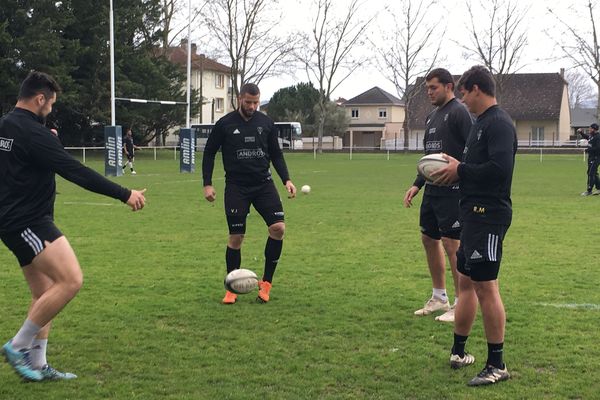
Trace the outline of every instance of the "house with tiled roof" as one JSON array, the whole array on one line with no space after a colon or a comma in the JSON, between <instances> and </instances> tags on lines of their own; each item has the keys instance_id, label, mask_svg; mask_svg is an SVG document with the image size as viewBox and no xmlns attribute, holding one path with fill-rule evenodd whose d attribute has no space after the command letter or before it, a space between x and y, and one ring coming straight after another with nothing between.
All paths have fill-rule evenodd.
<instances>
[{"instance_id":1,"label":"house with tiled roof","mask_svg":"<svg viewBox=\"0 0 600 400\"><path fill-rule=\"evenodd\" d=\"M208 124L213 123L229 112L233 110L231 103L231 71L229 67L207 57L203 54L197 54L197 45L192 42L191 73L191 84L193 88L198 90L203 100L201 109L197 115L192 115L192 124ZM183 39L180 46L170 47L167 52L167 56L169 60L185 69L187 68L187 41Z\"/></svg>"},{"instance_id":2,"label":"house with tiled roof","mask_svg":"<svg viewBox=\"0 0 600 400\"><path fill-rule=\"evenodd\" d=\"M573 139L579 139L576 134L577 129L582 129L587 133L591 124L594 123L598 123L597 112L597 108L592 108L576 107L571 109L571 134Z\"/></svg>"},{"instance_id":3,"label":"house with tiled roof","mask_svg":"<svg viewBox=\"0 0 600 400\"><path fill-rule=\"evenodd\" d=\"M370 149L382 147L382 143L396 142L401 149L403 143L402 126L405 116L404 102L395 96L378 87L374 87L346 101L342 105L345 109L350 121L348 129L343 138L343 147L364 148Z\"/></svg>"},{"instance_id":4,"label":"house with tiled roof","mask_svg":"<svg viewBox=\"0 0 600 400\"><path fill-rule=\"evenodd\" d=\"M521 146L534 145L557 145L570 140L571 132L571 120L568 96L568 85L562 73L535 73L513 74L504 77L502 95L500 106L504 108L511 117L516 127L518 139ZM410 103L409 116L409 148L421 147L425 126L425 119L433 108L427 96L423 78L419 78L416 84L421 88ZM454 76L457 83L461 76ZM457 97L461 96L457 91Z\"/></svg>"}]
</instances>

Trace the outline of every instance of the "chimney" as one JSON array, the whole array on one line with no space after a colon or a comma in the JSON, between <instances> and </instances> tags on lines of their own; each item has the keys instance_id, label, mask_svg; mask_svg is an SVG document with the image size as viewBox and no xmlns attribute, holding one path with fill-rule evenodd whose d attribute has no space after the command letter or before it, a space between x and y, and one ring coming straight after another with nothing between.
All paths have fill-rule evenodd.
<instances>
[{"instance_id":1,"label":"chimney","mask_svg":"<svg viewBox=\"0 0 600 400\"><path fill-rule=\"evenodd\" d=\"M180 40L180 47L185 48L187 48L187 39L185 38Z\"/></svg>"},{"instance_id":2,"label":"chimney","mask_svg":"<svg viewBox=\"0 0 600 400\"><path fill-rule=\"evenodd\" d=\"M565 74L565 70L564 68L560 68L560 75L564 80L564 74L565 76L564 72Z\"/></svg>"},{"instance_id":3,"label":"chimney","mask_svg":"<svg viewBox=\"0 0 600 400\"><path fill-rule=\"evenodd\" d=\"M192 42L191 45L191 52L193 55L196 54L197 50L197 44Z\"/></svg>"}]
</instances>

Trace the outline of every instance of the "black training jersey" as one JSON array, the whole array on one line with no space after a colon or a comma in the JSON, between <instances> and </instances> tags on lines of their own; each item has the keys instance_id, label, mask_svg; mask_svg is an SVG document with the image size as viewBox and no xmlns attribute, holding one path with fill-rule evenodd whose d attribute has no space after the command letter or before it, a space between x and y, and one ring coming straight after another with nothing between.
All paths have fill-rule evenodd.
<instances>
[{"instance_id":1,"label":"black training jersey","mask_svg":"<svg viewBox=\"0 0 600 400\"><path fill-rule=\"evenodd\" d=\"M133 138L126 135L123 139L124 146L129 156L133 156L134 154L134 147Z\"/></svg>"},{"instance_id":2,"label":"black training jersey","mask_svg":"<svg viewBox=\"0 0 600 400\"><path fill-rule=\"evenodd\" d=\"M460 178L460 198L461 220L466 221L472 221L493 224L510 225L512 217L511 187L517 143L516 129L509 115L498 106L492 106L479 116L472 127L464 149L462 161L458 167L458 174Z\"/></svg>"},{"instance_id":3,"label":"black training jersey","mask_svg":"<svg viewBox=\"0 0 600 400\"><path fill-rule=\"evenodd\" d=\"M287 167L278 142L278 131L272 119L261 112L255 112L248 122L241 115L237 109L221 118L215 125L207 141L203 156L202 167L204 186L212 185L212 176L216 152L221 148L226 181L246 185L255 185L272 179L269 168L271 161L284 184L289 178Z\"/></svg>"},{"instance_id":4,"label":"black training jersey","mask_svg":"<svg viewBox=\"0 0 600 400\"><path fill-rule=\"evenodd\" d=\"M443 152L461 161L462 157L463 151L472 123L472 119L470 114L464 105L455 98L453 98L444 105L433 110L427 117L425 135L423 139L425 154L430 154ZM450 187L444 186L439 186L427 184L425 188L425 194L439 196L446 196L458 193L458 184ZM418 174L413 184L420 188L426 183L425 179Z\"/></svg>"},{"instance_id":5,"label":"black training jersey","mask_svg":"<svg viewBox=\"0 0 600 400\"><path fill-rule=\"evenodd\" d=\"M600 133L595 133L597 134L591 135L588 141L588 148L585 150L588 154L590 159L596 159L600 158Z\"/></svg>"},{"instance_id":6,"label":"black training jersey","mask_svg":"<svg viewBox=\"0 0 600 400\"><path fill-rule=\"evenodd\" d=\"M84 166L65 151L58 138L47 128L42 125L42 120L32 112L17 107L0 120L0 170L3 176L0 180L0 233L12 232L42 222L53 222L53 214L55 194L55 173L84 188L126 202L131 194L129 190L110 181L94 171Z\"/></svg>"}]
</instances>

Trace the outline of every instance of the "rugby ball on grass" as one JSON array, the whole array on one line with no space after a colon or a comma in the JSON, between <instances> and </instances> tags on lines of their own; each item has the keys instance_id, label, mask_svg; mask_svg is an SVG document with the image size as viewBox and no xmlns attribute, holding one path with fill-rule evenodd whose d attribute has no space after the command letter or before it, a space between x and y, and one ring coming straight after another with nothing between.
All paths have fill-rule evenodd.
<instances>
[{"instance_id":1,"label":"rugby ball on grass","mask_svg":"<svg viewBox=\"0 0 600 400\"><path fill-rule=\"evenodd\" d=\"M426 179L429 183L433 183L435 179L431 174L436 171L448 164L448 161L442 157L441 153L435 153L426 155L419 160L417 164L417 170L420 175Z\"/></svg>"},{"instance_id":2,"label":"rugby ball on grass","mask_svg":"<svg viewBox=\"0 0 600 400\"><path fill-rule=\"evenodd\" d=\"M245 294L250 292L255 289L258 285L258 278L256 274L252 271L247 269L240 268L230 272L225 278L224 283L225 289L231 292L238 294Z\"/></svg>"}]
</instances>

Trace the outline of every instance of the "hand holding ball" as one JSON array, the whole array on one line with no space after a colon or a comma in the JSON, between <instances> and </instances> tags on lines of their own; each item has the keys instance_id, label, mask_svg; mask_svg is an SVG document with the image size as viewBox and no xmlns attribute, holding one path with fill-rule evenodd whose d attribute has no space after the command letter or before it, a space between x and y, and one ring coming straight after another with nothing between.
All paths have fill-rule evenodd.
<instances>
[{"instance_id":1,"label":"hand holding ball","mask_svg":"<svg viewBox=\"0 0 600 400\"><path fill-rule=\"evenodd\" d=\"M436 178L436 177L431 174L449 164L447 160L439 153L425 155L419 160L417 164L417 170L419 174L428 182L433 184Z\"/></svg>"},{"instance_id":2,"label":"hand holding ball","mask_svg":"<svg viewBox=\"0 0 600 400\"><path fill-rule=\"evenodd\" d=\"M311 187L308 185L303 185L301 188L301 192L304 194L309 194L311 190Z\"/></svg>"}]
</instances>

